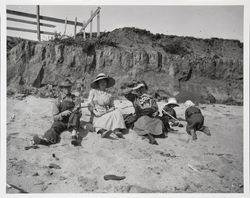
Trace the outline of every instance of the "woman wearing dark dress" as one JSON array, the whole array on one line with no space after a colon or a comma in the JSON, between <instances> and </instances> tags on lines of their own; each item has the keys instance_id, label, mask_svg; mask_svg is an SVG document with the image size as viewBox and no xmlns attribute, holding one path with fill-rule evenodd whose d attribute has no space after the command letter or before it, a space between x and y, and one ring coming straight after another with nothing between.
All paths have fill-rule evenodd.
<instances>
[{"instance_id":1,"label":"woman wearing dark dress","mask_svg":"<svg viewBox=\"0 0 250 198\"><path fill-rule=\"evenodd\" d=\"M155 137L166 137L166 130L162 121L159 119L158 114L159 114L158 110L158 106L155 99L151 96L147 94L146 93L148 89L147 85L144 81L140 81L140 82L135 83L133 87L127 88L123 91L124 96L130 101L131 101L133 105L135 110L134 114L125 115L124 117L126 126L129 128L133 128L133 129L138 135L143 136L147 136L149 139L149 143L154 144L158 144L154 138Z\"/></svg>"}]
</instances>

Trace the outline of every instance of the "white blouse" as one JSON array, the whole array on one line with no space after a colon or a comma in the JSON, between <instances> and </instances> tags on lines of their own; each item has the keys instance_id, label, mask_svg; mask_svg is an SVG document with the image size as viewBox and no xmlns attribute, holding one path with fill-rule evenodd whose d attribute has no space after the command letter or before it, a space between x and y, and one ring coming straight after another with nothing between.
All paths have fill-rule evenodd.
<instances>
[{"instance_id":1,"label":"white blouse","mask_svg":"<svg viewBox=\"0 0 250 198\"><path fill-rule=\"evenodd\" d=\"M94 107L94 111L95 115L100 115L105 114L107 110L108 110L112 107L114 107L114 99L110 92L106 92L108 91L103 91L95 89L91 89L89 95L88 100L88 104L92 105Z\"/></svg>"}]
</instances>

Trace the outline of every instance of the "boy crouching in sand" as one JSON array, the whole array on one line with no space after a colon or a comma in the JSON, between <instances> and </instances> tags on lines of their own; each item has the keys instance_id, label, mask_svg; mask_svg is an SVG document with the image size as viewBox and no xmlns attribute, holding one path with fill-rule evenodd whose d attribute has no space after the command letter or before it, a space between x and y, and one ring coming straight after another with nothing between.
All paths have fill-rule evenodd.
<instances>
[{"instance_id":1,"label":"boy crouching in sand","mask_svg":"<svg viewBox=\"0 0 250 198\"><path fill-rule=\"evenodd\" d=\"M209 136L211 136L211 135L210 131L208 127L204 126L204 117L201 112L199 108L195 106L195 104L191 101L189 100L185 102L186 109L187 108L185 112L185 118L187 122L186 130L189 135L191 135L193 140L196 140L197 138L196 131L200 131L204 133Z\"/></svg>"},{"instance_id":2,"label":"boy crouching in sand","mask_svg":"<svg viewBox=\"0 0 250 198\"><path fill-rule=\"evenodd\" d=\"M33 144L49 145L58 143L60 138L60 134L65 130L67 129L71 131L72 131L72 139L71 144L75 146L77 146L77 130L79 129L80 125L81 110L80 109L81 101L80 99L75 97L71 92L72 85L70 81L68 80L67 80L59 84L59 86L61 89L61 93L59 97L55 103L54 102L53 110L53 114L54 122L49 130L47 130L44 134L42 138L38 137L36 134L33 138Z\"/></svg>"}]
</instances>

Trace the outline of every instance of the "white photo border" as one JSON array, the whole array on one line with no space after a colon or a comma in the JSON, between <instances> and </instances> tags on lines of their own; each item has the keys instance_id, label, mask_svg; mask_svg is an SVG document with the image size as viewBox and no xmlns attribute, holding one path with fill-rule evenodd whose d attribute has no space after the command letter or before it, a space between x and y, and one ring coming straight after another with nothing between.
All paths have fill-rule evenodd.
<instances>
[{"instance_id":1,"label":"white photo border","mask_svg":"<svg viewBox=\"0 0 250 198\"><path fill-rule=\"evenodd\" d=\"M24 1L16 0L1 0L1 57L1 98L1 131L0 136L1 144L1 151L0 156L1 162L0 171L0 197L51 197L49 196L64 198L69 197L143 197L193 197L191 198L200 197L250 197L249 190L249 146L250 142L249 137L249 58L250 54L249 47L250 37L249 33L250 19L250 4L249 0L153 0L116 0L74 0L68 1L64 0L22 0ZM6 125L6 114L7 116L6 106L7 102L6 97L6 76L7 72L6 59L6 5L38 5L43 5L243 5L244 7L244 59L244 131L243 135L244 141L244 193L222 193L224 194L216 193L211 194L207 193L197 193L193 194L189 193L175 194L171 193L167 194L162 194L158 193L152 194L123 194L119 193L105 194L86 193L62 194L57 193L49 194L6 194Z\"/></svg>"}]
</instances>

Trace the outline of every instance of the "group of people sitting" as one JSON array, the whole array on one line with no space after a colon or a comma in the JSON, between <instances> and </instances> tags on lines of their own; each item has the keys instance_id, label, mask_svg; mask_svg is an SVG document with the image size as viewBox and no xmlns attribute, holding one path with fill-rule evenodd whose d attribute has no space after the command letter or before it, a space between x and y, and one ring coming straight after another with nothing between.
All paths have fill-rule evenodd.
<instances>
[{"instance_id":1,"label":"group of people sitting","mask_svg":"<svg viewBox=\"0 0 250 198\"><path fill-rule=\"evenodd\" d=\"M178 105L175 98L169 98L167 103L162 111L162 115L160 117L159 109L155 98L147 94L148 86L144 81L133 81L125 87L122 87L122 93L125 97L127 99L132 102L134 109L134 113L123 115L119 109L115 107L113 95L107 89L115 85L115 79L100 73L91 84L91 91L90 89L87 105L88 109L91 113L91 117L90 121L93 126L95 131L103 138L108 138L112 133L119 138L124 138L124 132L131 127L138 135L147 137L150 144L158 144L155 138L166 138L169 132L173 131L170 125L175 126L183 127L176 115L174 108ZM60 135L63 131L68 130L72 132L72 138L71 142L74 146L78 146L78 132L80 127L81 109L81 99L71 93L72 84L68 79L64 82L60 83L61 93L53 107L53 117L54 121L50 129L46 131L42 137L35 135L33 138L33 144L49 145L58 143L60 140ZM193 140L197 139L196 131L202 131L207 135L211 135L208 127L204 126L204 117L199 108L190 100L185 102L186 109L185 114L185 120L187 123L186 130L189 135L191 135Z\"/></svg>"}]
</instances>

